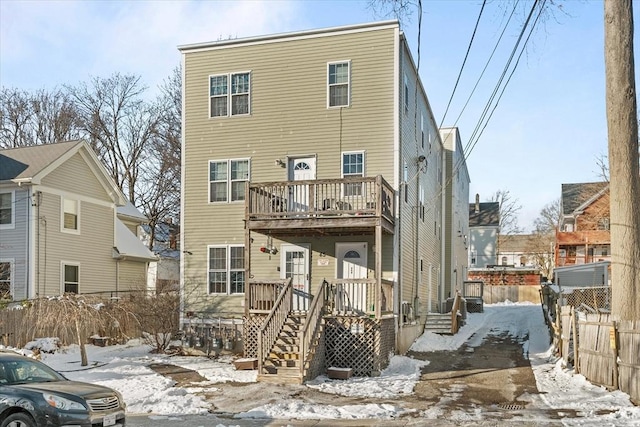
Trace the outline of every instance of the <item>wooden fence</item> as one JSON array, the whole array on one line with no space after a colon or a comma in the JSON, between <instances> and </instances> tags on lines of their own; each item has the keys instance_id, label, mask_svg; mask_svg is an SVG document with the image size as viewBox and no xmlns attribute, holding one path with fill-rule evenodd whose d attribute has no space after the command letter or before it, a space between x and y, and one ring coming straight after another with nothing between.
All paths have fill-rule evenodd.
<instances>
[{"instance_id":1,"label":"wooden fence","mask_svg":"<svg viewBox=\"0 0 640 427\"><path fill-rule=\"evenodd\" d=\"M576 312L575 308L570 306L564 306L560 308L554 329L559 336L555 337L561 357L569 364L573 364L575 371L583 375L591 382L605 387L609 389L618 389L628 394L635 404L640 404L640 321L613 321L610 314Z\"/></svg>"},{"instance_id":2,"label":"wooden fence","mask_svg":"<svg viewBox=\"0 0 640 427\"><path fill-rule=\"evenodd\" d=\"M525 302L540 303L540 286L526 285L490 285L484 284L483 300L485 304L491 304L508 301L515 302Z\"/></svg>"}]
</instances>

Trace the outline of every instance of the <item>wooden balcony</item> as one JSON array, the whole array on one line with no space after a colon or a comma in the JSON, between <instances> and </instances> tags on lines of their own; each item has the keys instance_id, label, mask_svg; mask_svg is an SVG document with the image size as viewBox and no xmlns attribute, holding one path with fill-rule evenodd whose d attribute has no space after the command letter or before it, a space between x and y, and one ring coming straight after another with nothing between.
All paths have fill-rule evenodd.
<instances>
[{"instance_id":1,"label":"wooden balcony","mask_svg":"<svg viewBox=\"0 0 640 427\"><path fill-rule=\"evenodd\" d=\"M276 235L297 235L320 234L318 235L372 233L378 225L384 233L393 234L395 217L394 190L381 176L368 178L354 177L339 179L309 180L256 183L247 183L245 211L245 218L248 230Z\"/></svg>"}]
</instances>

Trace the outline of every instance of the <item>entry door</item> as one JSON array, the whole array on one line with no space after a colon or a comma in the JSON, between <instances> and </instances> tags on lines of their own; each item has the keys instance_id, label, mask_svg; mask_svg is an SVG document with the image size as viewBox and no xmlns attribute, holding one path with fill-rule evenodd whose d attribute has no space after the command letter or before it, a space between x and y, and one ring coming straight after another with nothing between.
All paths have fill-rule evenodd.
<instances>
[{"instance_id":1,"label":"entry door","mask_svg":"<svg viewBox=\"0 0 640 427\"><path fill-rule=\"evenodd\" d=\"M305 311L308 309L310 297L309 280L309 245L301 245L283 244L281 247L281 278L291 278L293 289L293 305L292 309L296 311Z\"/></svg>"},{"instance_id":2,"label":"entry door","mask_svg":"<svg viewBox=\"0 0 640 427\"><path fill-rule=\"evenodd\" d=\"M289 181L316 180L316 161L315 157L302 157L298 158L289 158ZM303 185L295 184L290 187L289 196L289 211L298 212L304 212L308 211L309 201L309 185Z\"/></svg>"},{"instance_id":3,"label":"entry door","mask_svg":"<svg viewBox=\"0 0 640 427\"><path fill-rule=\"evenodd\" d=\"M367 242L355 242L353 243L336 243L337 273L337 278L346 279L362 279L367 278ZM367 308L367 286L363 284L345 282L341 289L338 288L337 297L343 299L335 302L336 304L345 306L359 312L366 312Z\"/></svg>"}]
</instances>

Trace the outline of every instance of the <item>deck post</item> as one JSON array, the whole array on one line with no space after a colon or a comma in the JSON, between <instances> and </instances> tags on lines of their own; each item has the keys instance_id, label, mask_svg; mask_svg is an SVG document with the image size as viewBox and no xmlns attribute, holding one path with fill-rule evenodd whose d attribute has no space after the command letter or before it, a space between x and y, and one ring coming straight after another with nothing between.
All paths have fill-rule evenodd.
<instances>
[{"instance_id":1,"label":"deck post","mask_svg":"<svg viewBox=\"0 0 640 427\"><path fill-rule=\"evenodd\" d=\"M375 229L375 254L374 252L375 260L376 284L376 292L375 315L376 319L380 319L382 311L382 227L379 222Z\"/></svg>"}]
</instances>

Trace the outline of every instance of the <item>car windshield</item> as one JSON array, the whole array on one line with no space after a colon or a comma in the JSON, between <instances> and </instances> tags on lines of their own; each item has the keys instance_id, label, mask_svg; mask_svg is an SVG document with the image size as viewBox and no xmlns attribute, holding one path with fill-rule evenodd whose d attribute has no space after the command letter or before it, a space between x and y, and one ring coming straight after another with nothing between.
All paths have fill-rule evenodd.
<instances>
[{"instance_id":1,"label":"car windshield","mask_svg":"<svg viewBox=\"0 0 640 427\"><path fill-rule=\"evenodd\" d=\"M26 359L0 360L0 385L10 385L59 381L66 380L63 376L44 364L35 360L24 358Z\"/></svg>"}]
</instances>

